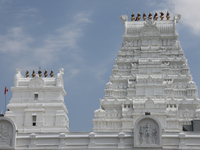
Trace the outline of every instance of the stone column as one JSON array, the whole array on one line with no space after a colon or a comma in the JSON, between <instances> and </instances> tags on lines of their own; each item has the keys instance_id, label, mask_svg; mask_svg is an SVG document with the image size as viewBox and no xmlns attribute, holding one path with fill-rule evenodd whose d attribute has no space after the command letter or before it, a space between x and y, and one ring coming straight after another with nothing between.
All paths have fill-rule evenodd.
<instances>
[{"instance_id":1,"label":"stone column","mask_svg":"<svg viewBox=\"0 0 200 150\"><path fill-rule=\"evenodd\" d=\"M120 132L118 135L119 139L118 148L124 148L125 147L124 142L123 138L124 140L124 132Z\"/></svg>"},{"instance_id":2,"label":"stone column","mask_svg":"<svg viewBox=\"0 0 200 150\"><path fill-rule=\"evenodd\" d=\"M65 137L65 133L60 133L59 137L60 139L59 148L61 148L65 147L65 142L64 141Z\"/></svg>"},{"instance_id":3,"label":"stone column","mask_svg":"<svg viewBox=\"0 0 200 150\"><path fill-rule=\"evenodd\" d=\"M31 133L29 139L30 137L31 142L30 143L32 144L29 144L29 148L35 148L35 142L36 134L35 133Z\"/></svg>"},{"instance_id":4,"label":"stone column","mask_svg":"<svg viewBox=\"0 0 200 150\"><path fill-rule=\"evenodd\" d=\"M94 132L90 132L89 135L90 143L88 144L88 148L92 148L95 147L95 133Z\"/></svg>"}]
</instances>

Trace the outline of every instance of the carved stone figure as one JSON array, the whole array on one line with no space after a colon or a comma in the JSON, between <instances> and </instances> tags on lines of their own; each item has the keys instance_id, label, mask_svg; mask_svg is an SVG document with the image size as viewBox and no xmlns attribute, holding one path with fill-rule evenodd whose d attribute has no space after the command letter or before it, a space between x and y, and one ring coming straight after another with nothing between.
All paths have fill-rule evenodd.
<instances>
[{"instance_id":1,"label":"carved stone figure","mask_svg":"<svg viewBox=\"0 0 200 150\"><path fill-rule=\"evenodd\" d=\"M127 15L123 15L121 16L120 17L120 18L122 22L122 25L123 23L124 25L125 21L129 20L127 18Z\"/></svg>"},{"instance_id":2,"label":"carved stone figure","mask_svg":"<svg viewBox=\"0 0 200 150\"><path fill-rule=\"evenodd\" d=\"M63 80L64 68L60 68L59 71L59 72L56 77L56 85L59 86L63 86Z\"/></svg>"},{"instance_id":3,"label":"carved stone figure","mask_svg":"<svg viewBox=\"0 0 200 150\"><path fill-rule=\"evenodd\" d=\"M157 144L158 137L157 132L157 131L156 127L153 127L153 125L151 125L148 121L145 125L141 126L140 125L139 136L139 141L140 145L156 144Z\"/></svg>"},{"instance_id":4,"label":"carved stone figure","mask_svg":"<svg viewBox=\"0 0 200 150\"><path fill-rule=\"evenodd\" d=\"M140 127L139 136L139 140L141 145L144 144L145 139L144 134L144 133L141 126Z\"/></svg>"}]
</instances>

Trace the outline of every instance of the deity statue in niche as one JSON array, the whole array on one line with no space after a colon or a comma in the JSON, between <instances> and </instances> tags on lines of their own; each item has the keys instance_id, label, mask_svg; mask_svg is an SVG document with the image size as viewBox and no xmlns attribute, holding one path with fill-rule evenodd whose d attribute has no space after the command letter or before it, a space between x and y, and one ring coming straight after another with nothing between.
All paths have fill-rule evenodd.
<instances>
[{"instance_id":1,"label":"deity statue in niche","mask_svg":"<svg viewBox=\"0 0 200 150\"><path fill-rule=\"evenodd\" d=\"M157 128L152 126L152 125L147 122L146 125L142 126L140 126L139 135L139 141L140 145L156 144L158 143L158 135Z\"/></svg>"}]
</instances>

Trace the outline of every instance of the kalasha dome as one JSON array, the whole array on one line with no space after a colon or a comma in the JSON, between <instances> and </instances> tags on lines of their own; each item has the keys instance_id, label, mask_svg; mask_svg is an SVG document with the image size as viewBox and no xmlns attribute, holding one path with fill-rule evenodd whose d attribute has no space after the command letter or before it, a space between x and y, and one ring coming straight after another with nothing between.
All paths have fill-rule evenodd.
<instances>
[{"instance_id":1,"label":"kalasha dome","mask_svg":"<svg viewBox=\"0 0 200 150\"><path fill-rule=\"evenodd\" d=\"M107 83L104 91L105 95L100 101L100 108L94 111L93 128L93 132L70 132L69 126L68 111L64 102L64 98L66 94L63 84L63 79L64 69L60 68L58 73L54 75L53 70L49 71L45 70L43 75L40 69L37 74L34 70L29 74L28 69L24 77L21 74L21 70L17 68L14 80L14 85L11 89L13 93L12 98L7 106L7 110L5 114L0 116L0 149L5 150L25 150L29 149L34 150L90 150L144 150L200 150L200 102L196 85L191 74L179 40L176 26L182 16L178 13L171 17L169 12L162 13L136 14L132 13L130 22L125 14L120 17L124 28L123 42L119 51L108 83Z\"/></svg>"}]
</instances>

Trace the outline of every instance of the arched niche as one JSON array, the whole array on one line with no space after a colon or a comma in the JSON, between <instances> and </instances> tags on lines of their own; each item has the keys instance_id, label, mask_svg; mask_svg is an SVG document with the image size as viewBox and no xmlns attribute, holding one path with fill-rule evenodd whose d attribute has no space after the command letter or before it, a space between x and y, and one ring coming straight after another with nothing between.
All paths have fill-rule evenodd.
<instances>
[{"instance_id":1,"label":"arched niche","mask_svg":"<svg viewBox=\"0 0 200 150\"><path fill-rule=\"evenodd\" d=\"M140 117L135 123L134 128L134 147L161 147L162 145L162 128L160 122L154 117L150 115Z\"/></svg>"},{"instance_id":2,"label":"arched niche","mask_svg":"<svg viewBox=\"0 0 200 150\"><path fill-rule=\"evenodd\" d=\"M16 148L15 147L15 143L16 139L15 141L16 131L16 127L12 120L8 118L4 117L0 117L0 150L1 148L7 150Z\"/></svg>"}]
</instances>

